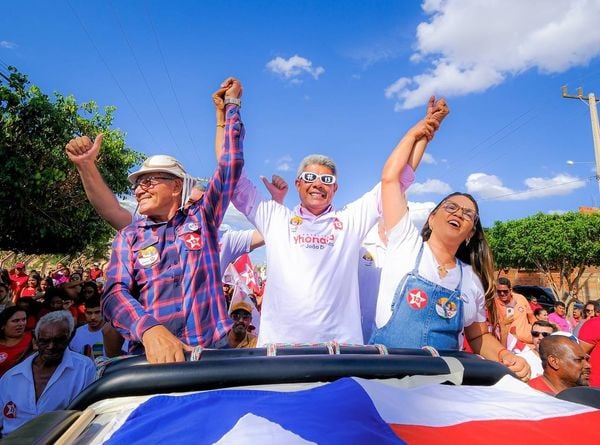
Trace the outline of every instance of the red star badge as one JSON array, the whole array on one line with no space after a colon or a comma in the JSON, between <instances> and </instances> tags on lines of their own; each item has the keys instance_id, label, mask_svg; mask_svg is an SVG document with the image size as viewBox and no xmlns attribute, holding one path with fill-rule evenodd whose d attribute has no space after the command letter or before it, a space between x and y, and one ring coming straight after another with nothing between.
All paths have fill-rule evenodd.
<instances>
[{"instance_id":1,"label":"red star badge","mask_svg":"<svg viewBox=\"0 0 600 445\"><path fill-rule=\"evenodd\" d=\"M186 245L190 250L198 250L202 248L202 240L200 236L195 233L186 233L182 238Z\"/></svg>"},{"instance_id":2,"label":"red star badge","mask_svg":"<svg viewBox=\"0 0 600 445\"><path fill-rule=\"evenodd\" d=\"M419 310L423 308L427 305L428 299L427 294L420 289L413 289L408 292L407 299L408 304L411 308Z\"/></svg>"}]
</instances>

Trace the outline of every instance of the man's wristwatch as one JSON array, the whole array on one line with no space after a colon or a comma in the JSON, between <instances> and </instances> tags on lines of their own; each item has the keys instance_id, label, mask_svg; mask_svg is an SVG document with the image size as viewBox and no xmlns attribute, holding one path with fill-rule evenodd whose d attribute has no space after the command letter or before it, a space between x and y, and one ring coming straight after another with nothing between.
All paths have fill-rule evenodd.
<instances>
[{"instance_id":1,"label":"man's wristwatch","mask_svg":"<svg viewBox=\"0 0 600 445\"><path fill-rule=\"evenodd\" d=\"M241 99L232 97L225 97L224 103L225 105L232 104L236 105L241 108Z\"/></svg>"}]
</instances>

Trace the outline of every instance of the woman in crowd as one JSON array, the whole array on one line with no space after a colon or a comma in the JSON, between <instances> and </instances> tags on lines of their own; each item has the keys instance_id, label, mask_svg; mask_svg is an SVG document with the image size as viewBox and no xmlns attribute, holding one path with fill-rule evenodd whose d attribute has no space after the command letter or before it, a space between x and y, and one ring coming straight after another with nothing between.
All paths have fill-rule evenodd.
<instances>
[{"instance_id":1,"label":"woman in crowd","mask_svg":"<svg viewBox=\"0 0 600 445\"><path fill-rule=\"evenodd\" d=\"M44 300L46 291L50 288L54 287L53 281L51 277L46 277L41 280L40 285L40 290L38 294L35 297L36 300Z\"/></svg>"},{"instance_id":2,"label":"woman in crowd","mask_svg":"<svg viewBox=\"0 0 600 445\"><path fill-rule=\"evenodd\" d=\"M41 277L38 275L30 274L28 278L26 286L21 291L19 297L35 297L37 293L41 290L40 287Z\"/></svg>"},{"instance_id":3,"label":"woman in crowd","mask_svg":"<svg viewBox=\"0 0 600 445\"><path fill-rule=\"evenodd\" d=\"M534 315L537 320L542 321L548 321L548 313L546 309L542 308L539 308L534 310Z\"/></svg>"},{"instance_id":4,"label":"woman in crowd","mask_svg":"<svg viewBox=\"0 0 600 445\"><path fill-rule=\"evenodd\" d=\"M0 312L1 312L6 308L13 305L11 293L11 291L8 283L0 282Z\"/></svg>"},{"instance_id":5,"label":"woman in crowd","mask_svg":"<svg viewBox=\"0 0 600 445\"><path fill-rule=\"evenodd\" d=\"M26 312L17 306L11 306L0 313L0 376L2 376L6 371L29 355L32 351L32 337L31 332L25 330L27 317Z\"/></svg>"},{"instance_id":6,"label":"woman in crowd","mask_svg":"<svg viewBox=\"0 0 600 445\"><path fill-rule=\"evenodd\" d=\"M384 222L388 239L386 261L383 269L376 313L376 327L370 343L380 343L390 347L421 348L427 346L442 349L459 349L459 335L463 331L473 351L489 359L503 363L522 379L528 379L530 370L525 360L508 351L488 330L486 319L486 306L490 312L493 326L496 322L493 309L494 285L492 256L479 219L479 209L473 197L462 193L454 193L444 198L431 212L421 234L410 220L405 192L401 187L401 172L408 166L417 165L444 116L449 112L443 99L434 104L434 112L409 130L396 147L388 159L382 172L381 191Z\"/></svg>"}]
</instances>

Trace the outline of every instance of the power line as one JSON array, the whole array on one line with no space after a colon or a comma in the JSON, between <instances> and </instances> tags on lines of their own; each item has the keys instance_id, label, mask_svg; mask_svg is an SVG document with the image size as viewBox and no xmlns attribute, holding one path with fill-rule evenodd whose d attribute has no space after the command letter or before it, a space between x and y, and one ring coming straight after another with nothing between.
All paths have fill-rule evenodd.
<instances>
[{"instance_id":1,"label":"power line","mask_svg":"<svg viewBox=\"0 0 600 445\"><path fill-rule=\"evenodd\" d=\"M198 150L195 150L196 145L193 140L186 118L174 87L170 73L163 54L159 39L158 34L154 26L150 13L148 9L148 5L149 4L145 3L145 12L156 42L161 60L162 63L169 81L170 87L174 97L187 132L187 134L191 144L192 152L194 152L198 159L201 166L202 166L202 159L199 154Z\"/></svg>"},{"instance_id":2,"label":"power line","mask_svg":"<svg viewBox=\"0 0 600 445\"><path fill-rule=\"evenodd\" d=\"M124 28L118 16L117 12L114 7L113 2L109 0L108 2L115 17L117 23L120 29L124 39L128 47L132 54L134 61L143 80L145 85L149 92L153 102L163 122L166 127L171 138L178 152L182 153L182 152L168 123L162 111L162 109L159 105L146 77L142 69L138 59L132 46L128 38Z\"/></svg>"},{"instance_id":3,"label":"power line","mask_svg":"<svg viewBox=\"0 0 600 445\"><path fill-rule=\"evenodd\" d=\"M124 90L116 77L110 68L107 62L100 51L91 35L86 28L84 23L71 4L69 0L67 0L67 3L79 22L84 32L87 36L92 44L102 62L107 70L120 91L138 119L144 128L148 133L155 144L157 143L155 137L143 120L135 107Z\"/></svg>"}]
</instances>

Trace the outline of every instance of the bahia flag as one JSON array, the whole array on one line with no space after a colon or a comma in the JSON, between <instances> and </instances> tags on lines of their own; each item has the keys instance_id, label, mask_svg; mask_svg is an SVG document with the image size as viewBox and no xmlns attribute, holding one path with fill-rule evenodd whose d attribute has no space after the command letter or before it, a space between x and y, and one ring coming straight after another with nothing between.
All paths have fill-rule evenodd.
<instances>
[{"instance_id":1,"label":"bahia flag","mask_svg":"<svg viewBox=\"0 0 600 445\"><path fill-rule=\"evenodd\" d=\"M315 384L309 389L290 391L239 389L220 390L177 396L156 396L139 405L105 443L134 445L151 443L263 445L274 444L445 444L483 444L487 445L576 443L581 444L600 444L600 432L595 426L600 424L600 410L561 400L537 391L507 375L494 386L462 386L427 384L408 388L399 386L399 380L379 381L356 378L344 378L328 384Z\"/></svg>"}]
</instances>

